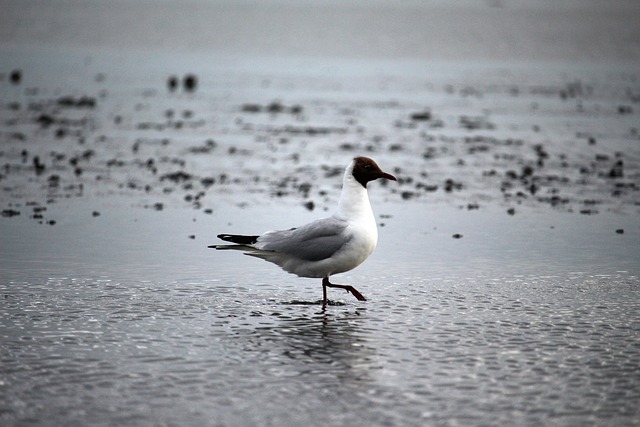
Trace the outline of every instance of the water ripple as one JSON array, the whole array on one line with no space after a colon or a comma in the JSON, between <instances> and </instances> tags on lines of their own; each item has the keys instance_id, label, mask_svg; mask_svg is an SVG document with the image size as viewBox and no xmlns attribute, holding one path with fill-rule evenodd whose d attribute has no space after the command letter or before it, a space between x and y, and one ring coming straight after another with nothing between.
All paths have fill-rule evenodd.
<instances>
[{"instance_id":1,"label":"water ripple","mask_svg":"<svg viewBox=\"0 0 640 427\"><path fill-rule=\"evenodd\" d=\"M0 319L2 339L0 381L7 397L0 408L0 418L10 424L40 417L47 407L66 408L66 415L51 414L58 419L81 420L91 413L95 420L152 423L157 419L172 419L171 406L187 412L189 420L206 422L207 414L216 413L220 421L233 423L240 412L259 425L289 418L295 401L296 421L309 421L308 415L333 407L329 422L413 423L419 419L434 423L454 417L460 423L481 421L488 424L556 422L563 424L580 420L586 424L637 419L640 384L636 358L640 348L640 330L638 285L622 276L592 277L577 274L567 278L522 277L515 281L480 281L472 279L413 281L411 294L383 288L371 291L372 304L343 303L326 307L290 298L290 288L262 290L222 285L218 282L166 283L127 283L54 277L43 283L15 282L0 286L4 300Z\"/></svg>"}]
</instances>

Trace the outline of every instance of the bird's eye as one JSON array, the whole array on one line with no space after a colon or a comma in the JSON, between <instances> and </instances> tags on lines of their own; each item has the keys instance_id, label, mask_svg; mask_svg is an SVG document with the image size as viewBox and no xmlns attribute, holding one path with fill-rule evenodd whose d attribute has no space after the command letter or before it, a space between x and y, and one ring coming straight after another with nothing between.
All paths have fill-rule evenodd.
<instances>
[{"instance_id":1,"label":"bird's eye","mask_svg":"<svg viewBox=\"0 0 640 427\"><path fill-rule=\"evenodd\" d=\"M369 164L368 164L363 167L367 170L369 170L373 167Z\"/></svg>"}]
</instances>

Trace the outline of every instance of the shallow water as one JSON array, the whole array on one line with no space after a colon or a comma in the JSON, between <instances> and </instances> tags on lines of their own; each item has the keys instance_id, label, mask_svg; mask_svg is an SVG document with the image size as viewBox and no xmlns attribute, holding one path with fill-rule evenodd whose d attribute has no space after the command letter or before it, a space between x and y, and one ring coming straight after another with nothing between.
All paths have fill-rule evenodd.
<instances>
[{"instance_id":1,"label":"shallow water","mask_svg":"<svg viewBox=\"0 0 640 427\"><path fill-rule=\"evenodd\" d=\"M454 240L448 231L426 233L419 242L409 238L405 251L398 247L418 224L401 221L401 215L386 219L378 251L361 267L334 280L355 285L369 300L361 303L344 292L329 291L333 304L322 308L320 281L289 276L261 260L206 249L219 216L242 222L255 211L237 208L207 216L178 209L160 211L138 210L127 222L119 209L105 209L97 219L87 215L92 204L80 204L61 215L67 219L53 226L34 226L31 219L11 219L22 239L23 257L12 261L4 251L1 324L2 400L1 417L4 425L111 425L115 424L212 425L470 425L522 424L571 425L633 425L638 421L640 317L638 265L603 258L593 247L560 263L553 252L530 252L527 257L507 255L526 248L524 235L514 239L515 229L526 230L528 223L504 228L494 215L450 209L433 215L454 222L465 237ZM547 233L571 249L573 230L557 222ZM593 226L582 238L593 241L606 234L618 238L605 220L604 233ZM503 231L492 239L505 244L482 245L497 230ZM502 264L492 261L489 252L505 257ZM287 209L273 205L276 214L286 215ZM69 247L51 245L52 241L67 241ZM306 213L291 221L300 222L313 213ZM175 233L157 233L170 226ZM476 218L466 226L462 217ZM486 225L482 233L474 220Z\"/></svg>"},{"instance_id":2,"label":"shallow water","mask_svg":"<svg viewBox=\"0 0 640 427\"><path fill-rule=\"evenodd\" d=\"M601 424L634 424L638 418L637 400L640 394L637 360L640 332L637 279L625 276L576 274L565 277L525 276L485 280L450 278L407 280L388 277L384 288L368 289L369 303L362 304L346 299L345 304L325 307L303 302L309 300L290 283L275 286L224 281L126 282L103 279L52 278L40 284L14 282L3 285L2 337L3 421L8 424L65 425L130 423L176 425L248 425L319 424L327 425L510 424L584 425Z\"/></svg>"},{"instance_id":3,"label":"shallow water","mask_svg":"<svg viewBox=\"0 0 640 427\"><path fill-rule=\"evenodd\" d=\"M5 63L24 72L21 85L0 80L2 91L0 289L0 424L5 425L576 425L638 425L640 325L640 165L637 68L617 65L507 64L503 63L289 59L144 53L78 52L61 50L29 52L2 50ZM379 225L379 247L363 266L334 280L356 286L369 300L360 303L346 293L330 290L331 306L320 306L321 283L288 275L267 263L236 253L218 253L206 248L223 232L255 233L298 225L330 213L338 199L341 171L353 155L370 155L399 179L399 183L372 183L370 194ZM193 93L167 89L168 77L195 73L200 84Z\"/></svg>"}]
</instances>

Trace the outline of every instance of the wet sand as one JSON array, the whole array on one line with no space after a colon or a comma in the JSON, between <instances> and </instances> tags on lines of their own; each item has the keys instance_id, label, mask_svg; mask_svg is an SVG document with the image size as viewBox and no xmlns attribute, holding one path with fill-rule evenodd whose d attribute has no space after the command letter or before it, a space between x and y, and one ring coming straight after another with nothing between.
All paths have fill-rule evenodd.
<instances>
[{"instance_id":1,"label":"wet sand","mask_svg":"<svg viewBox=\"0 0 640 427\"><path fill-rule=\"evenodd\" d=\"M406 4L371 7L355 2L339 8L329 2L307 8L277 1L272 7L230 3L192 4L135 2L111 7L76 0L59 9L45 2L7 3L0 27L0 230L2 355L0 419L3 425L115 423L245 425L384 423L389 425L456 424L637 424L640 383L635 360L640 329L637 318L640 265L640 76L635 4L617 1L607 8L597 2L534 6L516 2ZM369 298L365 306L338 292L330 295L335 304L321 310L319 282L290 276L259 260L207 250L221 232L256 232L298 225L330 213L336 205L345 164L356 155L370 156L399 179L397 183L371 183L370 196L379 225L379 246L367 263L335 280L354 285Z\"/></svg>"},{"instance_id":2,"label":"wet sand","mask_svg":"<svg viewBox=\"0 0 640 427\"><path fill-rule=\"evenodd\" d=\"M375 70L376 62L337 60L332 76L317 75L315 66L292 61L283 73L280 61L250 63L261 71L231 74L223 69L177 73L154 66L111 69L96 59L71 81L45 88L46 76L16 67L3 81L3 91L8 95L2 108L3 132L3 218L29 217L39 224L56 224L54 204L76 198L103 199L120 198L137 207L160 210L166 207L189 207L210 213L228 203L249 208L270 203L284 203L310 210L329 211L337 201L343 166L355 155L371 156L399 176L399 184L373 190L373 198L423 209L445 205L471 211L497 207L510 217L527 208L540 213L559 211L580 215L596 215L603 212L637 215L640 203L638 183L640 156L637 122L638 85L632 70L585 69L539 65L534 71L520 66L461 64L429 64L428 70L415 63L388 64L382 69L357 75L360 66ZM78 69L63 63L83 60L79 57L49 58L64 76ZM148 82L135 82L148 72L155 76ZM99 201L91 215L99 216ZM122 87L122 80L135 84Z\"/></svg>"}]
</instances>

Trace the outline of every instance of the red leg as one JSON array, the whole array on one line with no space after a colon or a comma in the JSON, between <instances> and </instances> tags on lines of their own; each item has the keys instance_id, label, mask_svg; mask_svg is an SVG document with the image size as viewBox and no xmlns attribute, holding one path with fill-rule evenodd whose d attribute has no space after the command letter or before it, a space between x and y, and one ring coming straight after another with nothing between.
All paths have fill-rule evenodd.
<instances>
[{"instance_id":1,"label":"red leg","mask_svg":"<svg viewBox=\"0 0 640 427\"><path fill-rule=\"evenodd\" d=\"M342 285L334 284L330 283L328 278L323 278L323 303L327 303L326 290L327 287L336 288L340 288L345 290L353 295L360 301L366 301L366 299L361 293L351 286L347 285Z\"/></svg>"}]
</instances>

